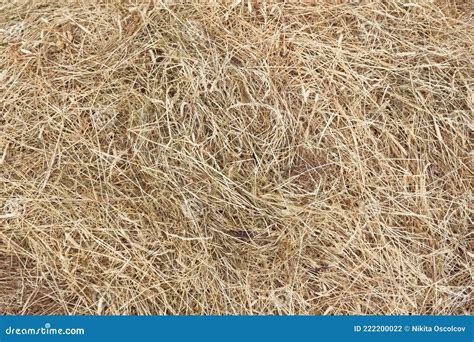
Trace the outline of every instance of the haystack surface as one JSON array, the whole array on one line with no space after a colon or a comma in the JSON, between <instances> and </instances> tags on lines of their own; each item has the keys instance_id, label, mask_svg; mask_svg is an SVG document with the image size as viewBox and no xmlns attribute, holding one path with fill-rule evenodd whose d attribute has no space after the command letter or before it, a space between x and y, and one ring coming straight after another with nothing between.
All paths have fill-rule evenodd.
<instances>
[{"instance_id":1,"label":"haystack surface","mask_svg":"<svg viewBox=\"0 0 474 342\"><path fill-rule=\"evenodd\" d=\"M472 2L452 1L156 1L0 1L0 314L252 314L468 314L472 307L472 173L474 165L472 152L474 95Z\"/></svg>"}]
</instances>

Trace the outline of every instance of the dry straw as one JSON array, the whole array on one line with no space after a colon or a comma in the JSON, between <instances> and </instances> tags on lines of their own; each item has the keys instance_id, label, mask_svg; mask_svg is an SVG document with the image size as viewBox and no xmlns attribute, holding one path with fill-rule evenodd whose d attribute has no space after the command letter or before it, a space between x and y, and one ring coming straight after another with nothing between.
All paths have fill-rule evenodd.
<instances>
[{"instance_id":1,"label":"dry straw","mask_svg":"<svg viewBox=\"0 0 474 342\"><path fill-rule=\"evenodd\" d=\"M261 1L257 2L33 0L0 2L0 313L13 314L467 314L472 309L472 237L473 40L472 7L459 1Z\"/></svg>"}]
</instances>

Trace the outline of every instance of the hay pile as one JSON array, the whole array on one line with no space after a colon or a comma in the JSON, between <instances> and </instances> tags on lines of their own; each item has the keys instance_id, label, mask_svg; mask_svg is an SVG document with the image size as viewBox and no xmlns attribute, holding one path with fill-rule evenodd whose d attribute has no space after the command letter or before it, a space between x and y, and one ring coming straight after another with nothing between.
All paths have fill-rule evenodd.
<instances>
[{"instance_id":1,"label":"hay pile","mask_svg":"<svg viewBox=\"0 0 474 342\"><path fill-rule=\"evenodd\" d=\"M456 1L272 2L69 1L3 1L0 10L0 313L30 314L465 314L470 312L473 250L471 204L474 88L472 7Z\"/></svg>"}]
</instances>

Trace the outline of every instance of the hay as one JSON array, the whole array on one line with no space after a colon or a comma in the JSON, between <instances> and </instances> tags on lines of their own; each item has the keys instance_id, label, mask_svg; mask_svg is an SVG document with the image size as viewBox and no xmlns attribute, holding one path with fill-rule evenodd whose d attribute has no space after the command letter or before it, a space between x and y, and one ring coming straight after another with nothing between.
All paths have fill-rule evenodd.
<instances>
[{"instance_id":1,"label":"hay","mask_svg":"<svg viewBox=\"0 0 474 342\"><path fill-rule=\"evenodd\" d=\"M474 96L472 6L456 1L273 2L69 1L3 1L0 10L0 152L0 313L13 314L468 314L472 305L472 140Z\"/></svg>"}]
</instances>

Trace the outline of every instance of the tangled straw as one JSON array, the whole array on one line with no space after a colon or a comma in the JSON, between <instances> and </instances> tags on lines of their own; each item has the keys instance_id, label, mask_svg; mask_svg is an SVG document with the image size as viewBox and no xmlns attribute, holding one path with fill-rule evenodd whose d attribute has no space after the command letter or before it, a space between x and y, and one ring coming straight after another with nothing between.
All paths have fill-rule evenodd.
<instances>
[{"instance_id":1,"label":"tangled straw","mask_svg":"<svg viewBox=\"0 0 474 342\"><path fill-rule=\"evenodd\" d=\"M474 95L472 6L456 1L259 1L213 2L47 0L39 1L3 1L0 5L0 300L0 313L24 314L468 314L472 307L472 206L473 156L472 152Z\"/></svg>"}]
</instances>

